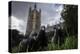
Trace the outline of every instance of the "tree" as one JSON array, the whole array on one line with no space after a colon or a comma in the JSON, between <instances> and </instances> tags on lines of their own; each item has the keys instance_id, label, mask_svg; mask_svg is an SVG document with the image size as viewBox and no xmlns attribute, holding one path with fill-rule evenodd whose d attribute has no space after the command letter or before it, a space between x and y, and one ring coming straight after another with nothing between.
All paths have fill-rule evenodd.
<instances>
[{"instance_id":1,"label":"tree","mask_svg":"<svg viewBox=\"0 0 80 54\"><path fill-rule=\"evenodd\" d=\"M77 35L78 31L78 6L76 5L64 5L63 11L62 11L61 15L65 22L63 23L65 23L65 27L66 27L69 34L70 35Z\"/></svg>"}]
</instances>

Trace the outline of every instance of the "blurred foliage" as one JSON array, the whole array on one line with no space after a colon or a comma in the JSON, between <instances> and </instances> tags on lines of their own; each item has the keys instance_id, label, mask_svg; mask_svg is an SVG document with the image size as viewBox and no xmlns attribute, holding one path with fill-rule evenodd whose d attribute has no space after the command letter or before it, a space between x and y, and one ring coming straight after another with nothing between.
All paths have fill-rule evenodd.
<instances>
[{"instance_id":1,"label":"blurred foliage","mask_svg":"<svg viewBox=\"0 0 80 54\"><path fill-rule=\"evenodd\" d=\"M78 45L78 39L74 36L69 36L71 37L67 37L64 43L64 49L77 49Z\"/></svg>"},{"instance_id":2,"label":"blurred foliage","mask_svg":"<svg viewBox=\"0 0 80 54\"><path fill-rule=\"evenodd\" d=\"M69 36L71 37L66 37L65 41L62 45L58 47L58 44L50 43L48 45L48 50L56 50L69 49L77 49L78 47L78 39L74 36Z\"/></svg>"},{"instance_id":3,"label":"blurred foliage","mask_svg":"<svg viewBox=\"0 0 80 54\"><path fill-rule=\"evenodd\" d=\"M78 47L78 38L77 40L76 36L67 36L64 41L64 42L60 47L59 45L54 43L55 42L50 42L49 41L47 50L50 50L48 51L53 50L59 50L72 49L77 49ZM17 47L13 47L12 50L13 53L19 52L19 50L22 50L18 47L20 46L15 46ZM44 51L44 50L43 49L43 51ZM27 51L26 50L26 52L27 52Z\"/></svg>"},{"instance_id":4,"label":"blurred foliage","mask_svg":"<svg viewBox=\"0 0 80 54\"><path fill-rule=\"evenodd\" d=\"M16 53L19 52L19 46L14 47L12 49L12 53Z\"/></svg>"},{"instance_id":5,"label":"blurred foliage","mask_svg":"<svg viewBox=\"0 0 80 54\"><path fill-rule=\"evenodd\" d=\"M67 30L70 35L76 35L78 32L78 5L64 5L63 11L62 11L61 15L65 22L64 21L65 25L65 26Z\"/></svg>"}]
</instances>

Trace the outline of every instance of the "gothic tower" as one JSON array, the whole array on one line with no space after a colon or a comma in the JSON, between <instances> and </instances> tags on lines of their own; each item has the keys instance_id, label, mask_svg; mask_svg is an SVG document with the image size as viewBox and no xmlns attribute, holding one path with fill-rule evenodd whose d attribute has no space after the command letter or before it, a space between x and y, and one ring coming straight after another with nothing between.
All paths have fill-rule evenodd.
<instances>
[{"instance_id":1,"label":"gothic tower","mask_svg":"<svg viewBox=\"0 0 80 54\"><path fill-rule=\"evenodd\" d=\"M41 10L40 8L38 12L37 7L35 3L33 11L31 7L29 8L29 12L27 24L26 34L29 34L33 31L37 33L38 32L39 32L41 24Z\"/></svg>"}]
</instances>

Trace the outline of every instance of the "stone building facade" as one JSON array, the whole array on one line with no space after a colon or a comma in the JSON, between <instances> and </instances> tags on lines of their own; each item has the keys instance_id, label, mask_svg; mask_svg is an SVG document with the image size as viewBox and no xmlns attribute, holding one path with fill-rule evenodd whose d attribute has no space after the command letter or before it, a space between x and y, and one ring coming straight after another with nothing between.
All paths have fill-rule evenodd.
<instances>
[{"instance_id":1,"label":"stone building facade","mask_svg":"<svg viewBox=\"0 0 80 54\"><path fill-rule=\"evenodd\" d=\"M37 10L37 7L35 3L33 11L31 7L29 8L29 12L27 24L26 34L29 34L33 31L37 33L38 32L39 32L41 24L41 9Z\"/></svg>"}]
</instances>

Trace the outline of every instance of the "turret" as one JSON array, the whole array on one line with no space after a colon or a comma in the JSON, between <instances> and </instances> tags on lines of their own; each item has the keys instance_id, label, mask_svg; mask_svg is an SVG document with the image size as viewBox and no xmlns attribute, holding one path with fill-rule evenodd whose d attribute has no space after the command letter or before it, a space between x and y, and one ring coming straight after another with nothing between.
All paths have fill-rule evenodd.
<instances>
[{"instance_id":1,"label":"turret","mask_svg":"<svg viewBox=\"0 0 80 54\"><path fill-rule=\"evenodd\" d=\"M29 9L29 16L31 13L31 6Z\"/></svg>"},{"instance_id":2,"label":"turret","mask_svg":"<svg viewBox=\"0 0 80 54\"><path fill-rule=\"evenodd\" d=\"M38 8L37 7L36 4L35 2L34 9Z\"/></svg>"}]
</instances>

